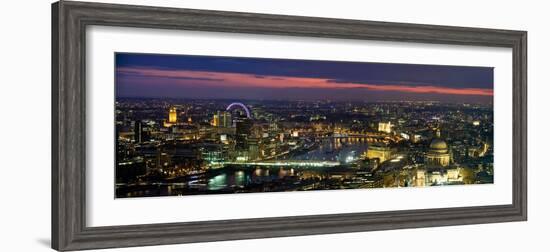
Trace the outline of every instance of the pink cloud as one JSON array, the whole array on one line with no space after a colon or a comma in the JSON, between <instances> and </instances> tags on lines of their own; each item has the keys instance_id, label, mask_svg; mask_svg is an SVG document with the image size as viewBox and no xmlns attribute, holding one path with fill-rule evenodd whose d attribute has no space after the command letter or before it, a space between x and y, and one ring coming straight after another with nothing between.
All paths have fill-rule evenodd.
<instances>
[{"instance_id":1,"label":"pink cloud","mask_svg":"<svg viewBox=\"0 0 550 252\"><path fill-rule=\"evenodd\" d=\"M174 83L178 83L184 85L190 84L189 80L193 80L192 84L198 84L216 87L245 87L268 88L295 88L336 89L365 89L377 91L392 91L414 93L432 93L458 95L468 95L493 96L493 89L471 88L454 88L431 86L414 86L394 84L378 84L374 83L370 84L347 82L334 82L330 79L320 78L293 77L283 76L275 76L265 75L259 76L251 74L214 72L202 71L172 70L141 68L123 67L116 69L118 73L151 78L172 78Z\"/></svg>"}]
</instances>

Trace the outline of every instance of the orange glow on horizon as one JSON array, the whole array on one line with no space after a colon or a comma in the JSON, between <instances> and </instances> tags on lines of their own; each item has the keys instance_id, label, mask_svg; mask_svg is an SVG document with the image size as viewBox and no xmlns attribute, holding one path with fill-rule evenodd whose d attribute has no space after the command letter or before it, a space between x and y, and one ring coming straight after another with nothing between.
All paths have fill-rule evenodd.
<instances>
[{"instance_id":1,"label":"orange glow on horizon","mask_svg":"<svg viewBox=\"0 0 550 252\"><path fill-rule=\"evenodd\" d=\"M377 91L391 91L413 93L432 93L456 95L466 95L493 96L493 90L481 88L461 88L439 87L431 85L417 86L394 84L388 84L341 82L335 82L331 79L321 78L293 77L283 76L261 75L234 73L199 71L177 70L151 69L143 68L122 67L117 69L118 73L126 74L144 77L173 79L173 83L185 85L193 84L200 84L205 86L220 87L280 88L302 88L306 89L310 88L321 89L365 89Z\"/></svg>"}]
</instances>

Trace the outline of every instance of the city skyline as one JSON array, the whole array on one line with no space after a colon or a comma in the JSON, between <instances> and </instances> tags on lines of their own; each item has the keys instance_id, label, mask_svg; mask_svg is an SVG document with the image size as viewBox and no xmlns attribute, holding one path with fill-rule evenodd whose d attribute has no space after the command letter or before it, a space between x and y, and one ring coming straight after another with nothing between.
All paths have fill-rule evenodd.
<instances>
[{"instance_id":1,"label":"city skyline","mask_svg":"<svg viewBox=\"0 0 550 252\"><path fill-rule=\"evenodd\" d=\"M280 100L324 100L347 101L400 101L404 100L421 101L431 100L435 101L480 103L491 104L493 97L493 69L489 67L475 67L352 62L226 57L116 53L116 97L183 98L265 100L275 97Z\"/></svg>"},{"instance_id":2,"label":"city skyline","mask_svg":"<svg viewBox=\"0 0 550 252\"><path fill-rule=\"evenodd\" d=\"M115 148L115 198L298 191L488 184L493 183L493 68L476 67L271 59L177 55L160 55L116 53Z\"/></svg>"}]
</instances>

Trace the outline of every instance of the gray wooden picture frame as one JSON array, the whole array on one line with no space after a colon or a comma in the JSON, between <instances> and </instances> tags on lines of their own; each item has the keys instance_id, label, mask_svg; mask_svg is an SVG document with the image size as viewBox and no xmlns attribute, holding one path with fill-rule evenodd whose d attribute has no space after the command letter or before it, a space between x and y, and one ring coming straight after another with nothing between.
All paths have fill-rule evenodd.
<instances>
[{"instance_id":1,"label":"gray wooden picture frame","mask_svg":"<svg viewBox=\"0 0 550 252\"><path fill-rule=\"evenodd\" d=\"M527 31L517 31L396 23L273 15L183 9L61 1L52 5L52 213L52 248L59 250L74 250L153 245L320 234L469 224L502 222L527 220ZM86 47L86 27L91 25L226 32L351 39L469 45L512 48L513 54L513 137L513 177L512 204L438 209L411 210L304 216L296 217L266 218L100 227L87 227L85 223L86 209L85 177L86 161L86 85L85 81Z\"/></svg>"}]
</instances>

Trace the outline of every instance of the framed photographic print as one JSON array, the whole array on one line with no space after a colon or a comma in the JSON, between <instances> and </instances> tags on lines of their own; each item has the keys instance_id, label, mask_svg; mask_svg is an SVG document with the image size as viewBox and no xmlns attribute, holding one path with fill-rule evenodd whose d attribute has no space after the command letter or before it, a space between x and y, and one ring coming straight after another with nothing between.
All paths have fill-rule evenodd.
<instances>
[{"instance_id":1,"label":"framed photographic print","mask_svg":"<svg viewBox=\"0 0 550 252\"><path fill-rule=\"evenodd\" d=\"M52 247L58 251L335 233L527 220L527 110L526 31L516 31L198 10L61 1L52 5Z\"/></svg>"}]
</instances>

